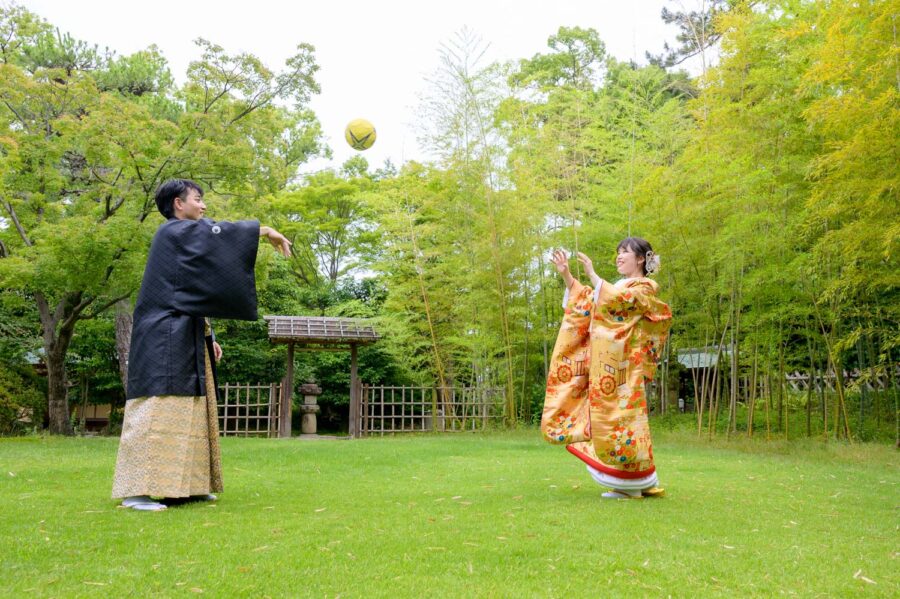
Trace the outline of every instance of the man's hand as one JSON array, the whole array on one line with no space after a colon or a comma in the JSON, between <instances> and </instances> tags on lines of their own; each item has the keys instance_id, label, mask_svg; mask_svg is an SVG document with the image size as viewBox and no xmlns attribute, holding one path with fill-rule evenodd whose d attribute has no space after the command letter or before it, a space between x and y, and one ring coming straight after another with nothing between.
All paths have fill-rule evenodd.
<instances>
[{"instance_id":1,"label":"man's hand","mask_svg":"<svg viewBox=\"0 0 900 599\"><path fill-rule=\"evenodd\" d=\"M286 237L271 227L265 226L260 226L260 237L266 237L270 244L282 255L288 259L291 255L290 248L292 244Z\"/></svg>"},{"instance_id":2,"label":"man's hand","mask_svg":"<svg viewBox=\"0 0 900 599\"><path fill-rule=\"evenodd\" d=\"M213 346L214 358L215 362L219 362L223 356L223 352L221 346L217 342L213 341L212 346Z\"/></svg>"}]
</instances>

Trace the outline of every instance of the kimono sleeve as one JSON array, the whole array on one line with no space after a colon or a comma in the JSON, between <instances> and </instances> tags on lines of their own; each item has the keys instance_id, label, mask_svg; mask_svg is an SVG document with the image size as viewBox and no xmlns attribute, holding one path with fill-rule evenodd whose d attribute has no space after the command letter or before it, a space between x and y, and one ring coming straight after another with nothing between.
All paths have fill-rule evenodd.
<instances>
[{"instance_id":1,"label":"kimono sleeve","mask_svg":"<svg viewBox=\"0 0 900 599\"><path fill-rule=\"evenodd\" d=\"M586 362L590 353L590 326L593 303L592 289L575 281L567 296L564 317L549 366L547 385L541 424L542 435L549 443L566 444L583 441L590 438L590 418L588 394L588 378L577 366Z\"/></svg>"},{"instance_id":2,"label":"kimono sleeve","mask_svg":"<svg viewBox=\"0 0 900 599\"><path fill-rule=\"evenodd\" d=\"M173 303L174 310L195 316L248 320L257 320L257 301L254 270L259 240L259 221L215 222L205 219L198 221L180 221L172 231L177 248L177 263Z\"/></svg>"},{"instance_id":3,"label":"kimono sleeve","mask_svg":"<svg viewBox=\"0 0 900 599\"><path fill-rule=\"evenodd\" d=\"M657 294L659 287L655 281L647 278L642 278L630 281L623 289L617 286L605 285L601 287L596 308L597 318L611 322L624 322L642 318L653 323L658 323L666 328L672 317L671 311L668 305L660 299Z\"/></svg>"}]
</instances>

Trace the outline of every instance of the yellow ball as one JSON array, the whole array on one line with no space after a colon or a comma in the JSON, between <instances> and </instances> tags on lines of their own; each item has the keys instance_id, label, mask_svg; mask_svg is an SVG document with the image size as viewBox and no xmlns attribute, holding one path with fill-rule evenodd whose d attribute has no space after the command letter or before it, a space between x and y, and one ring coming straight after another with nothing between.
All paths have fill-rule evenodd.
<instances>
[{"instance_id":1,"label":"yellow ball","mask_svg":"<svg viewBox=\"0 0 900 599\"><path fill-rule=\"evenodd\" d=\"M368 149L373 145L376 139L376 132L374 126L368 121L364 119L355 119L348 124L345 130L345 138L348 144L355 149L361 151Z\"/></svg>"}]
</instances>

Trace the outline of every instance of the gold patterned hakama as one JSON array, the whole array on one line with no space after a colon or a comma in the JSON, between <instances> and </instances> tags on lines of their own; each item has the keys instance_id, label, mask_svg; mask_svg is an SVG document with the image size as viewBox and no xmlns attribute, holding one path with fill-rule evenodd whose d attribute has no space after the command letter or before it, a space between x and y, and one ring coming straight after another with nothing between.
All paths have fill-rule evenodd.
<instances>
[{"instance_id":1,"label":"gold patterned hakama","mask_svg":"<svg viewBox=\"0 0 900 599\"><path fill-rule=\"evenodd\" d=\"M209 353L205 350L206 396L156 396L127 400L111 496L117 498L145 495L156 497L179 498L223 491L216 391Z\"/></svg>"}]
</instances>

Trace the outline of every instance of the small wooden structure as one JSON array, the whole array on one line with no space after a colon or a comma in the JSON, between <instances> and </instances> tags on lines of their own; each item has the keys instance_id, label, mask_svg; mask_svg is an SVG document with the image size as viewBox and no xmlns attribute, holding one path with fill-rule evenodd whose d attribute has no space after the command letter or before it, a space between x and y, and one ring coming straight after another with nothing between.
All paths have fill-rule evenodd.
<instances>
[{"instance_id":1,"label":"small wooden structure","mask_svg":"<svg viewBox=\"0 0 900 599\"><path fill-rule=\"evenodd\" d=\"M264 384L241 384L225 383L219 387L219 402L218 407L220 436L275 437L279 432L279 420L282 385L278 383Z\"/></svg>"},{"instance_id":2,"label":"small wooden structure","mask_svg":"<svg viewBox=\"0 0 900 599\"><path fill-rule=\"evenodd\" d=\"M360 387L358 374L357 351L359 346L375 343L380 337L371 324L367 321L360 319L329 317L295 316L263 316L268 324L268 334L271 344L287 344L287 367L283 388L279 426L279 437L291 437L291 415L294 374L293 362L295 349L301 351L351 351L351 371L349 429L351 437L359 436L359 410Z\"/></svg>"},{"instance_id":3,"label":"small wooden structure","mask_svg":"<svg viewBox=\"0 0 900 599\"><path fill-rule=\"evenodd\" d=\"M505 399L505 389L501 387L430 387L362 385L360 397L359 436L394 434L408 432L448 432L483 431L502 422Z\"/></svg>"}]
</instances>

